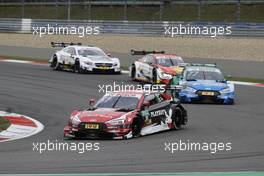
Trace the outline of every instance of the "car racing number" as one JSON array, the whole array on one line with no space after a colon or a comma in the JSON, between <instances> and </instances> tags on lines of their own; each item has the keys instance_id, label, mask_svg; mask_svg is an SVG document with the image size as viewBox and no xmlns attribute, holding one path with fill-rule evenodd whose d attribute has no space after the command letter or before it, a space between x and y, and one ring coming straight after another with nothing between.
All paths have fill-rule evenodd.
<instances>
[{"instance_id":1,"label":"car racing number","mask_svg":"<svg viewBox=\"0 0 264 176\"><path fill-rule=\"evenodd\" d=\"M85 124L85 129L99 129L99 124Z\"/></svg>"},{"instance_id":2,"label":"car racing number","mask_svg":"<svg viewBox=\"0 0 264 176\"><path fill-rule=\"evenodd\" d=\"M210 91L202 91L201 94L203 96L214 96L215 95L214 92Z\"/></svg>"}]
</instances>

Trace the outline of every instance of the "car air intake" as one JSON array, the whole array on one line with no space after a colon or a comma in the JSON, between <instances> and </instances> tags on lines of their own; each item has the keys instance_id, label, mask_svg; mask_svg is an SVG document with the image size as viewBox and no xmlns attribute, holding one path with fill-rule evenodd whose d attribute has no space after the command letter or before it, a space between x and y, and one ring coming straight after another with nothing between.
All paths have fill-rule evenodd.
<instances>
[{"instance_id":1,"label":"car air intake","mask_svg":"<svg viewBox=\"0 0 264 176\"><path fill-rule=\"evenodd\" d=\"M96 63L96 65L95 63L96 67L112 67L113 64L111 63Z\"/></svg>"}]
</instances>

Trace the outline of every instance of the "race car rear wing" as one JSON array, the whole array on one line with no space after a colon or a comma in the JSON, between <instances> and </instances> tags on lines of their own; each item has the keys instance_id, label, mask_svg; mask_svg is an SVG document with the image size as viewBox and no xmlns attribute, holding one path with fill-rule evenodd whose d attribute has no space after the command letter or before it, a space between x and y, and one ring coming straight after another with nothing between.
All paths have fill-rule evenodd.
<instances>
[{"instance_id":1,"label":"race car rear wing","mask_svg":"<svg viewBox=\"0 0 264 176\"><path fill-rule=\"evenodd\" d=\"M165 51L152 51L138 50L133 50L132 48L131 53L131 55L139 55L154 54L165 54Z\"/></svg>"},{"instance_id":2,"label":"race car rear wing","mask_svg":"<svg viewBox=\"0 0 264 176\"><path fill-rule=\"evenodd\" d=\"M161 86L159 90L160 91L171 95L172 97L177 98L179 97L179 92L185 87L181 85L159 85Z\"/></svg>"},{"instance_id":3,"label":"race car rear wing","mask_svg":"<svg viewBox=\"0 0 264 176\"><path fill-rule=\"evenodd\" d=\"M83 44L81 43L77 43L69 42L71 43L59 42L51 42L51 46L54 47L65 47L71 45L77 45L81 46Z\"/></svg>"},{"instance_id":4,"label":"race car rear wing","mask_svg":"<svg viewBox=\"0 0 264 176\"><path fill-rule=\"evenodd\" d=\"M165 89L168 90L181 91L182 90L184 86L180 85L166 85Z\"/></svg>"}]
</instances>

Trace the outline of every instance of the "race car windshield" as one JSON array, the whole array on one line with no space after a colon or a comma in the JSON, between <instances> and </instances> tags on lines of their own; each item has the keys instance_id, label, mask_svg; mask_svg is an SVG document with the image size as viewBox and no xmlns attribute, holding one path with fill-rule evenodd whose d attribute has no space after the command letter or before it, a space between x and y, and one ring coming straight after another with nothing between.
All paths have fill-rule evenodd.
<instances>
[{"instance_id":1,"label":"race car windshield","mask_svg":"<svg viewBox=\"0 0 264 176\"><path fill-rule=\"evenodd\" d=\"M123 109L126 110L134 110L137 106L139 99L137 97L117 96L107 96L109 95L105 96L101 99L99 100L95 106L97 108L113 108L121 110Z\"/></svg>"},{"instance_id":2,"label":"race car windshield","mask_svg":"<svg viewBox=\"0 0 264 176\"><path fill-rule=\"evenodd\" d=\"M177 66L181 63L183 63L183 61L179 59L173 58L160 58L158 59L157 60L157 64L165 67L176 66Z\"/></svg>"},{"instance_id":3,"label":"race car windshield","mask_svg":"<svg viewBox=\"0 0 264 176\"><path fill-rule=\"evenodd\" d=\"M106 56L106 55L103 51L97 50L83 49L79 50L78 49L78 54L84 57L89 56Z\"/></svg>"},{"instance_id":4,"label":"race car windshield","mask_svg":"<svg viewBox=\"0 0 264 176\"><path fill-rule=\"evenodd\" d=\"M224 80L224 78L222 74L220 73L222 72L210 71L187 71L186 75L186 79L187 81L204 80L215 80L219 81L220 80Z\"/></svg>"}]
</instances>

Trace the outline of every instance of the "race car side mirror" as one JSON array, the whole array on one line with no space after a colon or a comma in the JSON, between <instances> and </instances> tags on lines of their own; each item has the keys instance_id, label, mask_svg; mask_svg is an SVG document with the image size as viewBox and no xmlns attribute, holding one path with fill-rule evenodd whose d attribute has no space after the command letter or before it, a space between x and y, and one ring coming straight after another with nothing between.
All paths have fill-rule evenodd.
<instances>
[{"instance_id":1,"label":"race car side mirror","mask_svg":"<svg viewBox=\"0 0 264 176\"><path fill-rule=\"evenodd\" d=\"M150 106L150 102L148 101L144 101L143 104L144 107L149 107Z\"/></svg>"},{"instance_id":2,"label":"race car side mirror","mask_svg":"<svg viewBox=\"0 0 264 176\"><path fill-rule=\"evenodd\" d=\"M109 53L105 54L109 57L111 57L113 56Z\"/></svg>"},{"instance_id":3,"label":"race car side mirror","mask_svg":"<svg viewBox=\"0 0 264 176\"><path fill-rule=\"evenodd\" d=\"M90 107L91 106L95 103L95 99L90 99L89 102Z\"/></svg>"}]
</instances>

